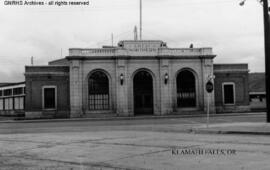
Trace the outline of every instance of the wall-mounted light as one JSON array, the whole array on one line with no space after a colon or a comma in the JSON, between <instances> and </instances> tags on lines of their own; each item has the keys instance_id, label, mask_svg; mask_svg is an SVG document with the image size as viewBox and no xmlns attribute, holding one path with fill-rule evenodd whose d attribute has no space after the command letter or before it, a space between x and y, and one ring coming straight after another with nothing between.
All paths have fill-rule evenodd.
<instances>
[{"instance_id":1,"label":"wall-mounted light","mask_svg":"<svg viewBox=\"0 0 270 170\"><path fill-rule=\"evenodd\" d=\"M215 75L208 75L208 80L213 81L214 81L215 77Z\"/></svg>"},{"instance_id":2,"label":"wall-mounted light","mask_svg":"<svg viewBox=\"0 0 270 170\"><path fill-rule=\"evenodd\" d=\"M168 83L168 79L169 79L168 73L165 73L164 79L164 83L167 84Z\"/></svg>"},{"instance_id":3,"label":"wall-mounted light","mask_svg":"<svg viewBox=\"0 0 270 170\"><path fill-rule=\"evenodd\" d=\"M120 76L120 84L123 85L124 79L124 75L122 73Z\"/></svg>"}]
</instances>

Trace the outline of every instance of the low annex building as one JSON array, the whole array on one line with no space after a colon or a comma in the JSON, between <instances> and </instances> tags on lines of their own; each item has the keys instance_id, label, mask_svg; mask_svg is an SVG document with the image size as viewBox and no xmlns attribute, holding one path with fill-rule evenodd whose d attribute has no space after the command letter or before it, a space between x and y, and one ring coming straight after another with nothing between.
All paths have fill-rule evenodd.
<instances>
[{"instance_id":1,"label":"low annex building","mask_svg":"<svg viewBox=\"0 0 270 170\"><path fill-rule=\"evenodd\" d=\"M17 83L0 83L0 115L3 116L24 116L25 98L25 82L19 82Z\"/></svg>"},{"instance_id":2,"label":"low annex building","mask_svg":"<svg viewBox=\"0 0 270 170\"><path fill-rule=\"evenodd\" d=\"M233 111L249 111L248 84L248 68L247 64L213 64L213 60L217 56L212 52L212 48L169 48L164 41L144 40L120 41L117 47L106 47L94 49L89 49L73 48L69 49L69 56L62 59L49 62L49 66L26 66L25 70L26 92L26 102L25 111L26 117L83 117L106 116L132 116L149 114L156 115L206 113L208 102L209 100L210 110L211 113ZM215 86L213 93L207 93L205 86L206 82L213 77Z\"/></svg>"}]
</instances>

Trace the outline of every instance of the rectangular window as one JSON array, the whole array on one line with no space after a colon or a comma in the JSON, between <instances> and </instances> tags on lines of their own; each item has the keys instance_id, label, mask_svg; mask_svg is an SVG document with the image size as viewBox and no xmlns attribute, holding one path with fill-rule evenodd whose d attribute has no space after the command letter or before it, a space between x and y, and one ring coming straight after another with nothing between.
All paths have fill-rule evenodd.
<instances>
[{"instance_id":1,"label":"rectangular window","mask_svg":"<svg viewBox=\"0 0 270 170\"><path fill-rule=\"evenodd\" d=\"M12 94L12 89L8 89L4 90L4 96L11 96Z\"/></svg>"},{"instance_id":2,"label":"rectangular window","mask_svg":"<svg viewBox=\"0 0 270 170\"><path fill-rule=\"evenodd\" d=\"M46 109L56 109L56 87L43 87L43 108Z\"/></svg>"},{"instance_id":3,"label":"rectangular window","mask_svg":"<svg viewBox=\"0 0 270 170\"><path fill-rule=\"evenodd\" d=\"M14 98L14 108L15 110L19 110L19 107L20 103L18 102L20 102L18 97Z\"/></svg>"},{"instance_id":4,"label":"rectangular window","mask_svg":"<svg viewBox=\"0 0 270 170\"><path fill-rule=\"evenodd\" d=\"M24 108L24 97L15 97L14 100L14 109L17 110L23 110Z\"/></svg>"},{"instance_id":5,"label":"rectangular window","mask_svg":"<svg viewBox=\"0 0 270 170\"><path fill-rule=\"evenodd\" d=\"M20 97L20 105L19 107L22 111L24 108L24 97Z\"/></svg>"},{"instance_id":6,"label":"rectangular window","mask_svg":"<svg viewBox=\"0 0 270 170\"><path fill-rule=\"evenodd\" d=\"M4 110L4 106L3 101L5 100L1 99L0 100L0 110Z\"/></svg>"},{"instance_id":7,"label":"rectangular window","mask_svg":"<svg viewBox=\"0 0 270 170\"><path fill-rule=\"evenodd\" d=\"M13 91L13 95L19 95L23 94L23 87L17 87L19 88L14 88Z\"/></svg>"},{"instance_id":8,"label":"rectangular window","mask_svg":"<svg viewBox=\"0 0 270 170\"><path fill-rule=\"evenodd\" d=\"M89 110L108 110L109 108L109 95L107 94L90 94L89 97Z\"/></svg>"},{"instance_id":9,"label":"rectangular window","mask_svg":"<svg viewBox=\"0 0 270 170\"><path fill-rule=\"evenodd\" d=\"M6 98L4 99L5 107L4 105L5 109L6 110L13 110L13 98Z\"/></svg>"},{"instance_id":10,"label":"rectangular window","mask_svg":"<svg viewBox=\"0 0 270 170\"><path fill-rule=\"evenodd\" d=\"M4 106L5 110L9 110L9 100L8 99L4 99Z\"/></svg>"},{"instance_id":11,"label":"rectangular window","mask_svg":"<svg viewBox=\"0 0 270 170\"><path fill-rule=\"evenodd\" d=\"M4 95L2 94L2 90L0 90L0 96Z\"/></svg>"},{"instance_id":12,"label":"rectangular window","mask_svg":"<svg viewBox=\"0 0 270 170\"><path fill-rule=\"evenodd\" d=\"M235 90L234 83L224 83L223 86L223 100L224 104L228 105L232 105L235 104Z\"/></svg>"}]
</instances>

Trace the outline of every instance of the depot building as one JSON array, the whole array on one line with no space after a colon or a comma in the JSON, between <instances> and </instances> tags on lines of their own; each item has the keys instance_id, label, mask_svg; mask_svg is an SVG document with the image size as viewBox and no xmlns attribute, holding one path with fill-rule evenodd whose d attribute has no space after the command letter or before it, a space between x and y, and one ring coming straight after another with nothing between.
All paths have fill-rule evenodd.
<instances>
[{"instance_id":1,"label":"depot building","mask_svg":"<svg viewBox=\"0 0 270 170\"><path fill-rule=\"evenodd\" d=\"M209 102L210 113L214 114L225 112L238 112L249 111L248 72L248 64L213 64L215 56L211 48L169 48L165 42L153 40L130 40L126 41L120 41L117 46L98 48L70 48L68 57L49 62L47 66L25 66L25 117L82 117L115 116L159 115L182 114L191 114L206 113ZM207 92L205 86L208 81L212 81L214 85L214 89L212 93Z\"/></svg>"}]
</instances>

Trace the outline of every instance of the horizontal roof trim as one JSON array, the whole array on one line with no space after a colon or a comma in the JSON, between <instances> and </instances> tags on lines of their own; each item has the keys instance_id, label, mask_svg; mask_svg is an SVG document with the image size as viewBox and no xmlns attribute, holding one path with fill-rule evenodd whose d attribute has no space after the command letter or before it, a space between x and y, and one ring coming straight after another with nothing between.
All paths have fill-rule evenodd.
<instances>
[{"instance_id":1,"label":"horizontal roof trim","mask_svg":"<svg viewBox=\"0 0 270 170\"><path fill-rule=\"evenodd\" d=\"M267 93L264 91L262 92L249 92L250 95L265 95Z\"/></svg>"},{"instance_id":2,"label":"horizontal roof trim","mask_svg":"<svg viewBox=\"0 0 270 170\"><path fill-rule=\"evenodd\" d=\"M18 82L14 83L8 83L1 85L0 86L1 87L10 87L8 86L12 87L11 86L23 85L26 83L24 82Z\"/></svg>"},{"instance_id":3,"label":"horizontal roof trim","mask_svg":"<svg viewBox=\"0 0 270 170\"><path fill-rule=\"evenodd\" d=\"M161 55L157 56L134 56L125 55L121 56L67 56L66 59L71 60L102 60L107 59L105 60L116 59L142 59L140 60L149 59L196 59L207 58L212 59L216 57L216 55L197 55L179 56L170 56L166 55L166 56Z\"/></svg>"}]
</instances>

